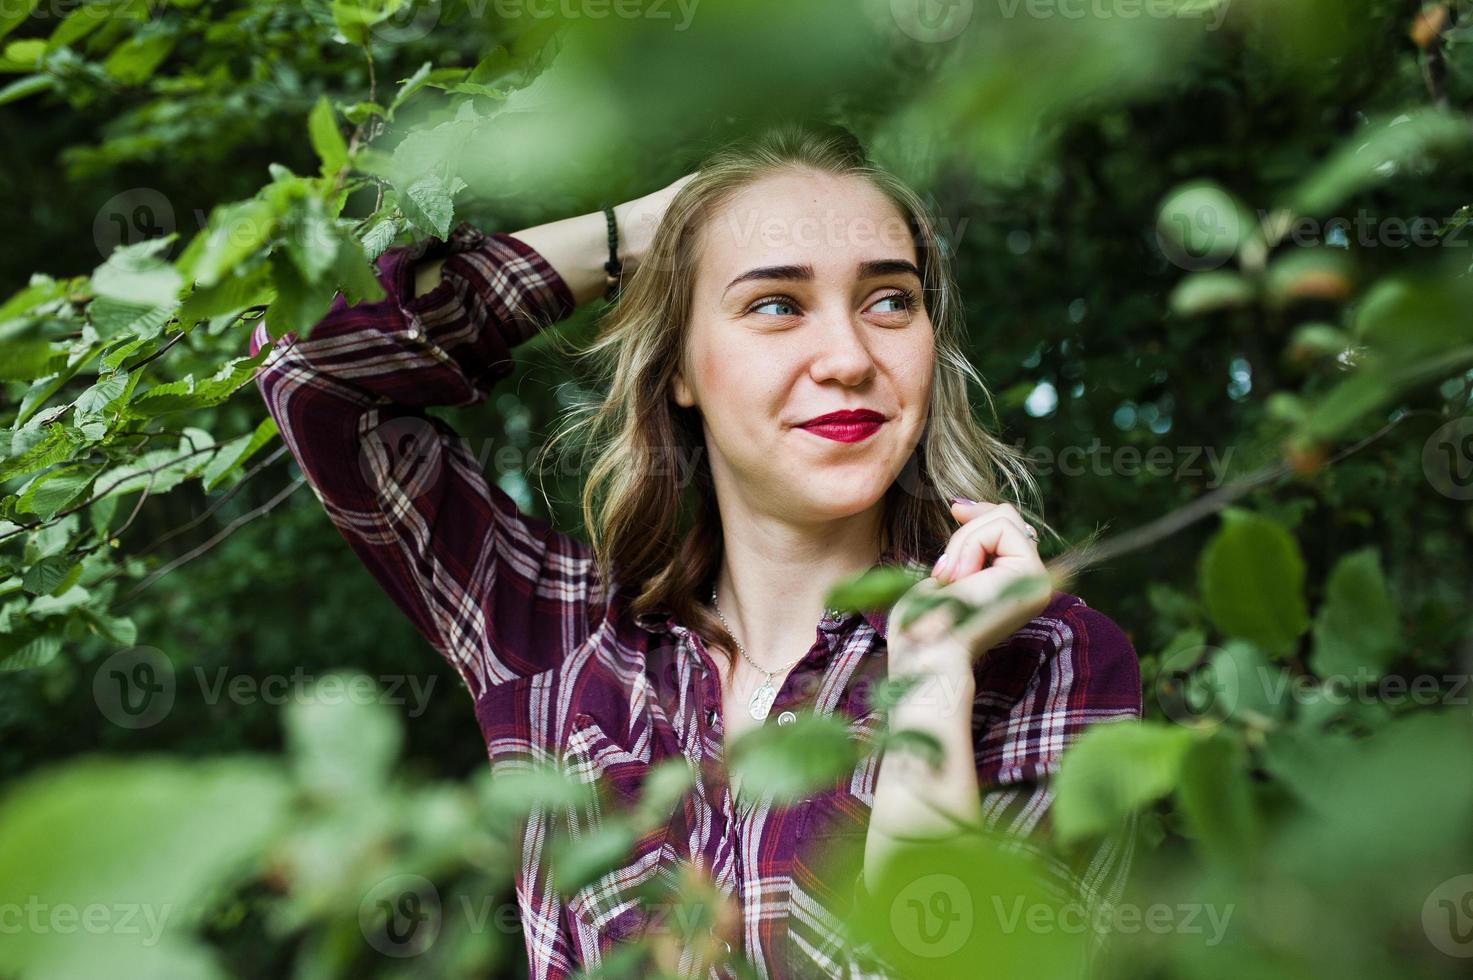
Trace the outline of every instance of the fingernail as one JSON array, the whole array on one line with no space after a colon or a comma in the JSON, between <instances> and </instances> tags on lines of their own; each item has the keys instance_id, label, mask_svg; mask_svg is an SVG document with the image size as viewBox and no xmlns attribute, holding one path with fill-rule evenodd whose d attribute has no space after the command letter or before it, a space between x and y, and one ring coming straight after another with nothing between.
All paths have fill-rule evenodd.
<instances>
[{"instance_id":1,"label":"fingernail","mask_svg":"<svg viewBox=\"0 0 1473 980\"><path fill-rule=\"evenodd\" d=\"M937 561L932 570L932 577L939 579L945 572L950 564L950 557L944 553Z\"/></svg>"},{"instance_id":2,"label":"fingernail","mask_svg":"<svg viewBox=\"0 0 1473 980\"><path fill-rule=\"evenodd\" d=\"M953 506L959 504L973 505L977 502L965 497L955 497L951 499L951 503Z\"/></svg>"}]
</instances>

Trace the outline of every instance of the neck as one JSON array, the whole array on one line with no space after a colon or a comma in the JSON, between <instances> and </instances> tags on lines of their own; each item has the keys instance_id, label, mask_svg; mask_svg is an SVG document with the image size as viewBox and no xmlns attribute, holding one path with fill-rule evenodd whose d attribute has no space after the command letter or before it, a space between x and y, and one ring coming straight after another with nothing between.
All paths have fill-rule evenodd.
<instances>
[{"instance_id":1,"label":"neck","mask_svg":"<svg viewBox=\"0 0 1473 980\"><path fill-rule=\"evenodd\" d=\"M716 580L720 609L750 657L766 667L777 667L800 658L814 641L814 632L825 611L827 593L839 580L867 570L879 559L878 534L883 500L865 512L811 526L770 520L738 518L723 513L723 554Z\"/></svg>"}]
</instances>

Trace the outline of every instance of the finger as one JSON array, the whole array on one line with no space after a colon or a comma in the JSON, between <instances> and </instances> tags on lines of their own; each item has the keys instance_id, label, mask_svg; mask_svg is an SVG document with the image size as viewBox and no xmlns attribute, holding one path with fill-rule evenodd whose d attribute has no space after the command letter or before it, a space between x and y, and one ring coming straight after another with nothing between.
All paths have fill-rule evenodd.
<instances>
[{"instance_id":1,"label":"finger","mask_svg":"<svg viewBox=\"0 0 1473 980\"><path fill-rule=\"evenodd\" d=\"M954 536L954 544L947 549L955 559L949 563L941 577L942 581L951 582L976 572L988 566L989 562L1014 557L1038 559L1036 542L1027 532L1028 525L1013 509L999 506L994 512L970 522Z\"/></svg>"},{"instance_id":2,"label":"finger","mask_svg":"<svg viewBox=\"0 0 1473 980\"><path fill-rule=\"evenodd\" d=\"M984 501L975 501L965 498L954 498L950 503L950 509L953 517L963 524L972 519L1001 505Z\"/></svg>"},{"instance_id":3,"label":"finger","mask_svg":"<svg viewBox=\"0 0 1473 980\"><path fill-rule=\"evenodd\" d=\"M946 547L932 569L932 576L940 580L947 579L950 573L960 567L959 562L960 550L967 538L967 526L982 516L998 511L1001 505L985 502L977 502L959 498L952 501L952 515L964 525L953 533Z\"/></svg>"}]
</instances>

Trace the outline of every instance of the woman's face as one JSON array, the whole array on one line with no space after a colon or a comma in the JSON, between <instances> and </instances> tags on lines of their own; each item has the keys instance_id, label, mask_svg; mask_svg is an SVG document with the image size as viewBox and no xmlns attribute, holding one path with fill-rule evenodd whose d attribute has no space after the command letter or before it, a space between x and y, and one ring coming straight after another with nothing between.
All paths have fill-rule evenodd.
<instances>
[{"instance_id":1,"label":"woman's face","mask_svg":"<svg viewBox=\"0 0 1473 980\"><path fill-rule=\"evenodd\" d=\"M884 194L864 180L805 171L769 176L744 187L703 229L685 359L671 392L679 405L700 407L717 493L737 493L750 509L801 523L855 515L878 503L917 446L926 418L934 360L934 331L923 304L916 249L903 215ZM883 419L878 424L805 427L814 418L846 410L869 410Z\"/></svg>"}]
</instances>

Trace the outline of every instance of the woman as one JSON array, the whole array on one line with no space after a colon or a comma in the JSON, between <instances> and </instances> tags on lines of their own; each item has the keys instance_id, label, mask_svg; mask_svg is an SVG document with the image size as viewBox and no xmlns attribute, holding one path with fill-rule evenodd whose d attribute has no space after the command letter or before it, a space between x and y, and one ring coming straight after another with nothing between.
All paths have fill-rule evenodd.
<instances>
[{"instance_id":1,"label":"woman","mask_svg":"<svg viewBox=\"0 0 1473 980\"><path fill-rule=\"evenodd\" d=\"M674 952L681 972L707 972L706 954L745 956L769 976L840 974L863 969L864 950L840 936L841 913L903 835L945 834L956 817L1024 836L1042 827L1060 754L1088 723L1140 716L1140 680L1134 651L1118 626L1075 596L1045 588L994 602L963 631L939 610L894 631L884 609L846 616L824 607L835 582L882 562L931 571L915 591L945 590L979 601L1043 572L1035 532L1012 503L1033 487L1019 457L972 421L966 384L983 384L962 354L958 303L943 249L922 201L893 177L869 165L851 137L787 128L713 155L695 174L614 210L627 286L590 352L610 364L607 397L576 426L592 449L583 503L590 545L520 512L446 423L423 412L424 406L478 404L511 369L511 350L603 290L608 236L602 212L490 236L463 224L446 241L393 249L377 261L386 299L349 307L340 296L307 340L284 336L257 376L269 410L330 517L391 597L465 680L497 771L552 758L610 790L609 805L635 802L652 765L683 756L700 774L665 822L639 838L623 866L566 896L553 892L545 853L552 817L535 814L524 834L517 888L532 977L558 977L602 963L613 943L656 927L640 888L695 865L740 914ZM841 714L864 741L883 719L867 702L876 680L912 675L920 679L889 712L888 725L928 732L946 749L939 773L901 752L868 759L830 789L789 807L731 785L722 762L726 740L762 724L790 725L801 713ZM1087 887L1116 887L1124 856L1107 849L1080 876ZM861 874L834 879L819 854L857 848ZM259 326L250 351L273 341Z\"/></svg>"}]
</instances>

